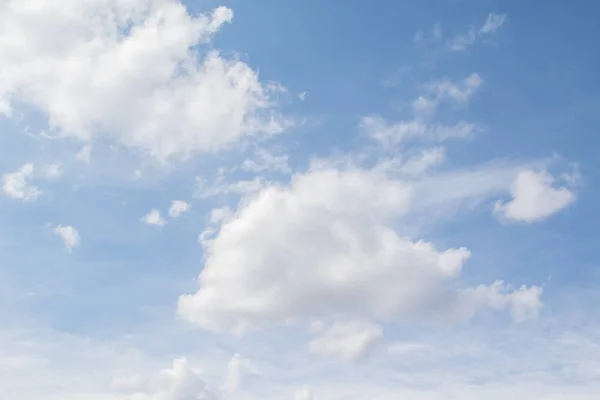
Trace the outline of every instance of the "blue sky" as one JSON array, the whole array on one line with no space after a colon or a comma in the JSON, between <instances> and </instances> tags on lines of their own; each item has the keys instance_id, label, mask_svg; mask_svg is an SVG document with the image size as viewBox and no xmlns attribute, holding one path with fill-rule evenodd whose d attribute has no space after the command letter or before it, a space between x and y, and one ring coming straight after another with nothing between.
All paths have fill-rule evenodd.
<instances>
[{"instance_id":1,"label":"blue sky","mask_svg":"<svg viewBox=\"0 0 600 400\"><path fill-rule=\"evenodd\" d=\"M290 1L70 0L60 5L52 1L8 0L0 3L0 352L0 390L17 399L168 400L284 399L305 400L363 399L591 399L600 389L600 337L596 213L600 169L596 156L600 81L595 3L440 0L428 2Z\"/></svg>"}]
</instances>

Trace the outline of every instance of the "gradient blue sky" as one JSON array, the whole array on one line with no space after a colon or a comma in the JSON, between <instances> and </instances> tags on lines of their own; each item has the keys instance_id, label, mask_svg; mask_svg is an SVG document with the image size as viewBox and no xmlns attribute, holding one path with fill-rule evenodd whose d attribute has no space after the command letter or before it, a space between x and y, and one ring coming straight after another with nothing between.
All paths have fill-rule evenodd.
<instances>
[{"instance_id":1,"label":"gradient blue sky","mask_svg":"<svg viewBox=\"0 0 600 400\"><path fill-rule=\"evenodd\" d=\"M54 85L74 71L64 60L80 47L89 50L96 31L79 42L69 37L68 28L114 23L94 18L95 13L123 16L110 8L126 0L88 1L68 19L52 1L38 1L42 18L35 25L23 16L34 0L0 0L0 111L3 98L13 111L0 115L0 346L0 389L15 399L55 400L354 399L592 399L600 390L600 338L597 207L600 202L598 148L600 93L597 2L460 0L410 1L229 1L129 0L143 7L112 41L122 43L156 13L183 5L186 19L209 14L219 5L233 11L231 23L222 20L204 42L196 38L175 55L156 53L153 61L174 60L181 69L166 77L143 64L132 64L132 79L117 83L126 104L120 109L85 83L105 75L81 67L81 81ZM472 256L449 282L419 276L420 256L407 252L395 271L382 279L415 282L419 296L404 298L392 284L378 290L403 305L382 319L380 306L361 296L376 286L328 286L313 279L334 259L355 262L338 249L313 251L339 224L358 247L370 248L372 238L354 227L384 228L413 244L423 239L439 250L466 247ZM185 81L184 60L199 71L210 49L219 49L219 60L236 60L255 74L269 101L242 109L244 120L235 124L235 99L250 96L246 91L221 98L230 84L207 73ZM205 116L197 120L150 107L140 111L151 91L166 88L166 104L214 78L215 91L199 99L192 111ZM411 157L432 148L443 149L445 158L412 175L401 171ZM453 126L462 120L475 125L468 137L443 139L432 135L426 126ZM214 247L199 244L199 235L208 228L211 210L227 205L232 213L214 224ZM399 197L380 204L395 186L410 188L413 204L404 208ZM276 134L259 128L249 134L249 117L277 120ZM279 293L251 313L239 304L266 293ZM243 162L261 162L261 153L279 157L280 163L245 171ZM420 95L436 103L435 112L423 116L412 108ZM502 294L469 295L471 289L506 281ZM523 286L540 289L539 304L512 296ZM385 126L366 126L365 118L376 117L388 127L391 143L376 143ZM192 207L178 218L167 215L173 200L185 201ZM423 122L425 131L410 131L401 139L398 126L407 121ZM14 173L30 163L34 172L15 189ZM79 238L70 247L57 227L74 227ZM454 310L436 303L447 296L467 296ZM165 226L141 221L152 208L160 211ZM388 268L375 257L356 260L362 268ZM158 131L134 139L129 134L154 123ZM456 38L470 34L473 39L460 50L450 48ZM309 275L302 284L282 278L281 273ZM28 200L16 192L36 186L41 193ZM317 185L322 171L336 172L333 182ZM467 94L465 79L475 74L482 80ZM502 23L484 33L489 16L502 17ZM221 279L201 281L205 264ZM195 303L186 308L180 296L194 293ZM87 161L76 155L87 145L92 153ZM239 183L255 180L252 189L238 191ZM155 149L176 149L163 160ZM322 301L292 297L297 290ZM212 146L189 144L205 136ZM337 299L332 287L352 293ZM47 175L49 165L59 166L60 174ZM345 187L345 177L358 179ZM528 318L514 317L523 309ZM250 328L240 333L237 323Z\"/></svg>"}]
</instances>

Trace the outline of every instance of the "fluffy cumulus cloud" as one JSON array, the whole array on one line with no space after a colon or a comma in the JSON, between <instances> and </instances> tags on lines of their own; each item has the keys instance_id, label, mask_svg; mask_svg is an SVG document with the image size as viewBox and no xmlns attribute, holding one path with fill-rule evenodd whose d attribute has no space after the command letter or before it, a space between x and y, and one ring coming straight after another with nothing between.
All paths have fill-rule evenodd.
<instances>
[{"instance_id":1,"label":"fluffy cumulus cloud","mask_svg":"<svg viewBox=\"0 0 600 400\"><path fill-rule=\"evenodd\" d=\"M36 199L41 193L39 189L31 182L34 175L34 165L30 163L22 166L17 171L4 174L2 178L2 192L9 197L26 201L31 201Z\"/></svg>"},{"instance_id":2,"label":"fluffy cumulus cloud","mask_svg":"<svg viewBox=\"0 0 600 400\"><path fill-rule=\"evenodd\" d=\"M147 214L143 216L141 220L145 223L149 225L155 225L153 226L163 227L167 222L162 216L159 210L157 209L151 209Z\"/></svg>"},{"instance_id":3,"label":"fluffy cumulus cloud","mask_svg":"<svg viewBox=\"0 0 600 400\"><path fill-rule=\"evenodd\" d=\"M207 259L199 278L199 289L196 293L182 296L179 301L179 315L207 329L220 330L236 330L289 321L304 321L311 318L339 319L355 318L371 320L433 323L465 320L484 307L498 309L528 307L529 299L516 295L506 287L485 289L457 288L454 284L470 255L466 248L437 249L433 244L401 235L394 229L395 224L411 209L413 190L408 184L387 177L378 171L353 168L341 169L317 165L307 173L296 175L288 187L270 186L243 202L241 207L220 228L214 239L207 243ZM536 287L521 289L533 297L540 295Z\"/></svg>"},{"instance_id":4,"label":"fluffy cumulus cloud","mask_svg":"<svg viewBox=\"0 0 600 400\"><path fill-rule=\"evenodd\" d=\"M248 372L251 366L250 361L239 354L235 354L229 362L227 368L227 373L225 381L222 388L224 393L230 395L238 390L241 384L245 374Z\"/></svg>"},{"instance_id":5,"label":"fluffy cumulus cloud","mask_svg":"<svg viewBox=\"0 0 600 400\"><path fill-rule=\"evenodd\" d=\"M488 286L481 285L477 287L467 290L469 297L476 300L471 303L465 303L464 306L468 307L477 306L483 304L496 309L510 309L512 316L515 321L520 322L537 317L542 305L540 298L542 291L541 287L534 286L529 288L525 286L521 286L518 290L511 290L503 281L497 281ZM468 312L472 313L477 310L472 309Z\"/></svg>"},{"instance_id":6,"label":"fluffy cumulus cloud","mask_svg":"<svg viewBox=\"0 0 600 400\"><path fill-rule=\"evenodd\" d=\"M64 244L65 248L69 251L80 244L81 240L79 232L72 226L58 225L54 230L55 234L60 237Z\"/></svg>"},{"instance_id":7,"label":"fluffy cumulus cloud","mask_svg":"<svg viewBox=\"0 0 600 400\"><path fill-rule=\"evenodd\" d=\"M217 400L217 393L209 389L203 375L202 371L192 367L185 357L174 360L172 367L161 371L149 384L144 385L148 387L127 397L127 400Z\"/></svg>"},{"instance_id":8,"label":"fluffy cumulus cloud","mask_svg":"<svg viewBox=\"0 0 600 400\"><path fill-rule=\"evenodd\" d=\"M10 113L12 103L25 103L46 114L55 135L74 138L86 144L78 156L83 161L89 160L90 143L104 135L116 142L164 160L173 157L185 157L195 152L219 149L233 144L243 137L278 133L286 123L277 113L269 91L277 85L264 85L259 81L257 73L242 61L223 57L216 50L199 51L223 25L232 21L233 12L225 7L220 7L207 14L191 14L179 0L69 0L65 2L8 0L3 2L0 17L0 108L5 114Z\"/></svg>"},{"instance_id":9,"label":"fluffy cumulus cloud","mask_svg":"<svg viewBox=\"0 0 600 400\"><path fill-rule=\"evenodd\" d=\"M495 205L494 212L504 220L513 221L532 222L544 219L556 213L570 205L575 200L576 196L574 192L566 187L555 187L555 178L546 171L535 172L535 171L526 170L519 173L515 179L510 191L512 196L511 200L507 202L498 201Z\"/></svg>"},{"instance_id":10,"label":"fluffy cumulus cloud","mask_svg":"<svg viewBox=\"0 0 600 400\"><path fill-rule=\"evenodd\" d=\"M168 212L169 216L173 218L177 218L186 213L191 209L191 205L188 203L184 201L180 200L174 200L171 205Z\"/></svg>"},{"instance_id":11,"label":"fluffy cumulus cloud","mask_svg":"<svg viewBox=\"0 0 600 400\"><path fill-rule=\"evenodd\" d=\"M153 376L124 376L113 379L111 386L116 390L122 393L126 393L125 397L118 397L124 400L227 400L235 397L244 376L250 368L250 361L237 353L232 357L227 366L227 372L222 385L217 388L208 383L203 370L195 366L185 357L178 358L173 361L171 367L163 369Z\"/></svg>"}]
</instances>

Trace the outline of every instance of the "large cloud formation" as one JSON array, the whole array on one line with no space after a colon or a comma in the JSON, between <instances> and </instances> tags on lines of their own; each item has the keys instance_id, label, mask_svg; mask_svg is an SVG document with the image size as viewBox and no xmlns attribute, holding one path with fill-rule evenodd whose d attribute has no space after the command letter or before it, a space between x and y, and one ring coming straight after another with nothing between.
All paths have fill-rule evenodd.
<instances>
[{"instance_id":1,"label":"large cloud formation","mask_svg":"<svg viewBox=\"0 0 600 400\"><path fill-rule=\"evenodd\" d=\"M206 329L219 330L240 330L272 324L317 319L341 320L347 318L363 318L368 320L431 323L464 321L482 308L509 309L518 320L537 314L541 289L534 287L512 291L502 282L474 288L461 287L458 280L464 265L470 259L470 251L465 248L438 249L431 243L400 235L395 227L413 207L413 190L410 184L390 178L376 169L342 168L321 165L295 176L289 186L268 186L252 197L245 199L238 210L224 222L214 239L207 242L207 259L199 278L199 290L194 294L181 296L179 303L179 314Z\"/></svg>"},{"instance_id":2,"label":"large cloud formation","mask_svg":"<svg viewBox=\"0 0 600 400\"><path fill-rule=\"evenodd\" d=\"M55 135L73 138L85 143L105 137L163 160L175 157L185 157L195 152L220 149L250 135L272 134L281 131L284 123L275 110L270 94L270 86L261 84L255 71L239 60L223 58L217 51L202 49L225 23L231 22L234 13L226 7L215 8L209 15L190 15L180 0L69 0L60 2L7 0L3 2L0 22L0 112L11 114L14 103L25 103L45 114Z\"/></svg>"}]
</instances>

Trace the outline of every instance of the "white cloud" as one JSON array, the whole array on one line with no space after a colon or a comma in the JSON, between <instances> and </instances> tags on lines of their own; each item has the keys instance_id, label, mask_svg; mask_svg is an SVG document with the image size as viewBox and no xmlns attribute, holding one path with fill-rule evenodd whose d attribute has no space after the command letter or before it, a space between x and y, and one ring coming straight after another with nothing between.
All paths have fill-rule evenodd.
<instances>
[{"instance_id":1,"label":"white cloud","mask_svg":"<svg viewBox=\"0 0 600 400\"><path fill-rule=\"evenodd\" d=\"M242 180L231 183L227 188L226 192L239 194L240 195L248 195L259 192L267 183L260 177L256 177L256 178L248 180Z\"/></svg>"},{"instance_id":2,"label":"white cloud","mask_svg":"<svg viewBox=\"0 0 600 400\"><path fill-rule=\"evenodd\" d=\"M445 159L445 149L442 147L435 147L437 148L425 149L419 154L408 159L399 167L402 174L410 176L418 176L424 173L433 167L442 163Z\"/></svg>"},{"instance_id":3,"label":"white cloud","mask_svg":"<svg viewBox=\"0 0 600 400\"><path fill-rule=\"evenodd\" d=\"M238 354L235 354L229 362L227 368L227 373L225 381L223 385L223 389L226 393L231 394L238 390L242 382L244 375L249 371L250 367L250 361Z\"/></svg>"},{"instance_id":4,"label":"white cloud","mask_svg":"<svg viewBox=\"0 0 600 400\"><path fill-rule=\"evenodd\" d=\"M440 101L445 99L449 99L462 106L466 105L469 101L477 92L483 83L483 79L477 73L473 73L461 82L457 84L447 80L432 83L428 85L428 94L419 96L412 104L414 115L422 117L431 117L436 111Z\"/></svg>"},{"instance_id":5,"label":"white cloud","mask_svg":"<svg viewBox=\"0 0 600 400\"><path fill-rule=\"evenodd\" d=\"M174 360L172 368L162 370L155 379L153 379L146 390L139 391L128 397L129 400L216 400L218 395L209 389L201 371L192 367L185 357Z\"/></svg>"},{"instance_id":6,"label":"white cloud","mask_svg":"<svg viewBox=\"0 0 600 400\"><path fill-rule=\"evenodd\" d=\"M462 88L455 84L449 81L443 81L432 84L430 89L435 95L435 100L438 101L444 98L450 98L459 104L466 104L470 99L479 89L483 82L483 80L477 73L473 73L464 80L461 84Z\"/></svg>"},{"instance_id":7,"label":"white cloud","mask_svg":"<svg viewBox=\"0 0 600 400\"><path fill-rule=\"evenodd\" d=\"M458 52L459 51L466 51L467 47L474 44L478 36L476 31L474 27L470 27L467 34L459 35L450 40L447 44L448 51Z\"/></svg>"},{"instance_id":8,"label":"white cloud","mask_svg":"<svg viewBox=\"0 0 600 400\"><path fill-rule=\"evenodd\" d=\"M78 246L80 244L81 240L80 236L77 230L73 226L68 226L58 225L54 230L55 234L59 236L62 240L66 249L70 251L74 247Z\"/></svg>"},{"instance_id":9,"label":"white cloud","mask_svg":"<svg viewBox=\"0 0 600 400\"><path fill-rule=\"evenodd\" d=\"M294 394L293 400L313 400L313 395L311 389L307 387L304 387L304 388L297 390Z\"/></svg>"},{"instance_id":10,"label":"white cloud","mask_svg":"<svg viewBox=\"0 0 600 400\"><path fill-rule=\"evenodd\" d=\"M480 30L480 34L487 34L496 32L506 21L506 14L500 14L490 13L485 23Z\"/></svg>"},{"instance_id":11,"label":"white cloud","mask_svg":"<svg viewBox=\"0 0 600 400\"><path fill-rule=\"evenodd\" d=\"M266 171L273 172L290 173L291 171L288 164L288 155L275 155L264 149L259 149L255 154L254 159L247 159L243 162L242 167L244 170L257 173Z\"/></svg>"},{"instance_id":12,"label":"white cloud","mask_svg":"<svg viewBox=\"0 0 600 400\"><path fill-rule=\"evenodd\" d=\"M208 183L207 180L202 177L197 177L194 193L195 198L203 199L214 196L227 194L248 195L260 191L266 184L262 177L258 176L252 179L234 181L228 183L225 176L221 174L219 175L214 183Z\"/></svg>"},{"instance_id":13,"label":"white cloud","mask_svg":"<svg viewBox=\"0 0 600 400\"><path fill-rule=\"evenodd\" d=\"M539 168L545 167L548 163L545 159L523 164L516 164L504 162L493 162L475 166L470 166L463 169L444 171L414 181L415 198L414 207L416 212L428 215L443 211L455 211L459 209L470 209L494 197L502 196L509 192L511 186L518 173L524 169ZM393 167L386 166L386 170L393 171Z\"/></svg>"},{"instance_id":14,"label":"white cloud","mask_svg":"<svg viewBox=\"0 0 600 400\"><path fill-rule=\"evenodd\" d=\"M467 105L469 101L477 92L484 81L477 73L473 73L461 82L456 84L446 80L429 84L425 94L418 96L412 103L413 118L396 122L390 122L377 115L363 116L360 121L360 127L367 135L385 148L397 146L410 139L441 141L454 138L465 138L471 136L476 129L476 124L461 122L454 125L444 125L432 122L432 118L442 100L449 100L454 103L463 106Z\"/></svg>"},{"instance_id":15,"label":"white cloud","mask_svg":"<svg viewBox=\"0 0 600 400\"><path fill-rule=\"evenodd\" d=\"M308 93L307 91L303 91L303 92L298 93L298 97L300 101L304 101Z\"/></svg>"},{"instance_id":16,"label":"white cloud","mask_svg":"<svg viewBox=\"0 0 600 400\"><path fill-rule=\"evenodd\" d=\"M151 209L141 220L145 223L151 225L162 227L162 226L166 225L167 221L161 216L160 211L156 209Z\"/></svg>"},{"instance_id":17,"label":"white cloud","mask_svg":"<svg viewBox=\"0 0 600 400\"><path fill-rule=\"evenodd\" d=\"M10 117L12 114L12 108L10 102L5 98L0 97L0 114L2 114L7 117Z\"/></svg>"},{"instance_id":18,"label":"white cloud","mask_svg":"<svg viewBox=\"0 0 600 400\"><path fill-rule=\"evenodd\" d=\"M169 216L173 218L176 218L186 213L191 209L191 205L188 203L184 201L180 200L174 200L171 205L168 212Z\"/></svg>"},{"instance_id":19,"label":"white cloud","mask_svg":"<svg viewBox=\"0 0 600 400\"><path fill-rule=\"evenodd\" d=\"M484 24L478 29L472 26L469 29L468 33L456 36L447 42L447 49L450 51L466 51L468 47L476 42L478 38L488 36L496 32L505 22L507 16L504 14L500 14L490 13L487 18Z\"/></svg>"},{"instance_id":20,"label":"white cloud","mask_svg":"<svg viewBox=\"0 0 600 400\"><path fill-rule=\"evenodd\" d=\"M502 281L496 281L492 285L486 286L482 285L465 291L467 295L467 302L464 304L465 308L463 311L470 315L476 312L478 308L484 307L488 307L499 310L509 309L513 318L517 322L522 322L528 320L537 318L539 312L542 307L540 299L542 292L542 288L534 286L534 287L521 286L518 290L511 291L509 287Z\"/></svg>"},{"instance_id":21,"label":"white cloud","mask_svg":"<svg viewBox=\"0 0 600 400\"><path fill-rule=\"evenodd\" d=\"M163 369L154 377L150 379L142 379L138 376L113 379L113 387L133 394L124 398L128 400L213 400L234 398L240 387L245 374L250 371L250 361L236 353L231 359L228 364L224 383L216 390L209 386L201 369L193 367L185 357L175 359L171 368Z\"/></svg>"},{"instance_id":22,"label":"white cloud","mask_svg":"<svg viewBox=\"0 0 600 400\"><path fill-rule=\"evenodd\" d=\"M421 116L427 116L432 115L435 111L437 107L437 102L424 96L420 96L415 100L413 101L412 106L414 113Z\"/></svg>"},{"instance_id":23,"label":"white cloud","mask_svg":"<svg viewBox=\"0 0 600 400\"><path fill-rule=\"evenodd\" d=\"M234 216L229 218L207 245L205 265L199 277L199 289L195 294L180 296L178 309L180 315L206 329L219 330L238 330L288 321L304 321L339 318L428 322L464 320L482 308L502 309L512 307L511 291L499 288L488 297L481 295L481 290L452 289L450 283L458 278L471 253L465 248L436 249L433 244L399 235L393 228L399 219L412 208L413 189L408 184L388 178L379 172L352 168L340 170L324 166L314 168L304 174L295 175L289 187L269 186L244 201Z\"/></svg>"},{"instance_id":24,"label":"white cloud","mask_svg":"<svg viewBox=\"0 0 600 400\"><path fill-rule=\"evenodd\" d=\"M510 191L513 199L506 203L499 201L495 204L494 212L503 219L511 221L515 221L532 222L544 219L554 214L572 204L576 198L575 193L566 187L554 187L555 178L546 171L537 172L527 170L519 172L513 183Z\"/></svg>"},{"instance_id":25,"label":"white cloud","mask_svg":"<svg viewBox=\"0 0 600 400\"><path fill-rule=\"evenodd\" d=\"M424 123L416 120L404 121L397 123L391 123L379 116L375 115L362 117L360 121L360 127L369 137L387 147L396 144L400 143L411 137L424 135L426 127Z\"/></svg>"},{"instance_id":26,"label":"white cloud","mask_svg":"<svg viewBox=\"0 0 600 400\"><path fill-rule=\"evenodd\" d=\"M460 203L505 195L516 173L515 165L464 166L465 170L436 173L433 169L445 160L446 151L437 143L451 137L468 137L475 129L473 124L442 125L430 119L441 104L467 105L479 86L476 73L463 82L437 82L413 103L414 118L397 123L373 116L370 134L387 144L403 144L410 138L424 141L414 148L393 150L394 163L366 160L367 168L357 160L364 155L348 156L361 166L322 165L291 177L290 183L271 183L260 177L243 181L219 180L202 193L240 194L243 198L237 206L213 209L200 240L206 248L197 292L180 300L179 313L203 327L222 330L278 324L292 325L241 338L193 333L165 321L160 290L173 291L173 282L156 286L155 268L145 268L143 278L120 280L118 291L135 298L151 293L152 310L143 310L145 321L161 325L138 327L139 318L128 318L129 312L140 313L123 306L108 335L78 339L67 333L55 341L40 342L3 328L0 337L0 391L19 399L70 400L167 400L276 399L313 400L312 390L301 386L308 383L322 399L507 399L588 399L600 390L600 349L597 329L587 337L547 339L564 328L564 321L552 314L551 326L533 325L489 328L486 320L439 331L410 324L465 321L476 313L490 310L507 311L517 323L536 317L541 309L541 287L512 287L500 281L475 287L461 279L463 267L480 267L460 241L460 234L446 239L453 245L434 244L407 224ZM7 99L55 111L55 129L72 136L64 127L100 123L105 126L90 128L91 137L82 138L82 161L89 161L91 149L107 140L101 134L161 158L187 155L173 150L186 140L160 131L167 123L139 130L122 128L167 119L174 127L198 125L192 117L169 110L172 120L159 113L144 120L108 109L104 103L96 110L69 100L84 80L112 73L104 61L105 73L92 65L82 79L75 70L64 78L53 70L59 61L50 58L49 71L42 71L39 87L27 81L16 90L9 88ZM137 16L124 22L127 32L115 33L115 43L99 41L93 56L106 47L130 44L139 31L148 33L155 10L170 10L177 0L67 0L67 6L58 2L0 0L11 11L39 6L48 16L31 25L55 24L52 12L76 19L91 9L115 9L92 19L109 21L125 12ZM143 67L132 64L134 93L126 92L125 100L138 104L155 88L161 88L152 106L176 97L183 102L193 96L182 89L200 72L188 72L184 63L173 62L183 69L183 79L160 76L149 84ZM279 171L290 173L287 157L260 151L240 167L252 172ZM191 357L204 357L211 371L205 375L184 358L153 377L146 372L182 348ZM234 347L260 364L265 376L248 376L250 362L237 354L224 369L215 360ZM298 342L308 336L311 353L351 361L370 355L368 365L347 367L306 354ZM171 24L168 15L156 26L156 40L146 43L160 45L168 32L185 35L188 24ZM19 300L38 303L66 282L57 279L28 289L37 297ZM47 175L38 163L17 187L23 193L32 188L32 179ZM118 342L141 347L150 354L129 362ZM387 354L371 351L382 339L384 328L387 335L397 335ZM206 31L212 32L232 16L222 7L222 14L210 17ZM156 208L143 218L146 223L162 226L167 223ZM75 48L51 33L34 37L53 45ZM69 309L49 309L50 321L70 317ZM258 118L268 123L272 104L263 105ZM48 96L45 74L60 77ZM521 197L513 191L513 200L497 205L502 214ZM593 307L581 307L587 323L594 323ZM69 63L86 58L87 40ZM79 235L62 226L65 245ZM5 17L0 15L0 37L16 25L5 25ZM136 139L134 132L158 132L155 137ZM36 51L41 47L36 41L18 51ZM161 140L179 142L163 152ZM150 172L148 178L134 186L156 183ZM10 298L3 289L0 303L11 304ZM0 112L10 109L10 102L3 103L0 93ZM130 299L111 298L109 303L130 303ZM90 105L101 95L90 89ZM434 238L446 231L433 231L424 236ZM208 129L186 131L199 135L212 131ZM107 290L91 290L88 294L104 295ZM311 324L309 334L296 326ZM543 189L562 190L552 182ZM224 392L211 390L210 379ZM120 170L130 175L134 163ZM120 326L129 333L118 338ZM124 372L123 377L110 381L111 376ZM0 71L8 63L0 56ZM67 289L78 283L68 278ZM480 333L482 345L472 338ZM467 277L476 280L481 271ZM186 268L171 272L187 274ZM143 114L133 107L135 117Z\"/></svg>"},{"instance_id":27,"label":"white cloud","mask_svg":"<svg viewBox=\"0 0 600 400\"><path fill-rule=\"evenodd\" d=\"M22 400L134 400L181 400L186 387L195 386L200 390L184 400L211 399L263 399L274 400L291 398L295 400L320 399L440 400L451 398L466 400L540 399L549 400L589 400L600 390L600 340L593 316L586 312L583 320L578 319L573 311L546 325L543 320L535 325L512 326L499 329L482 329L481 325L460 326L439 331L430 329L420 330L413 336L413 327L398 330L398 337L412 336L415 340L406 342L393 341L390 352L373 352L368 362L345 365L318 359L297 349L299 345L289 335L274 341L264 336L257 342L248 337L231 339L237 348L253 352L259 357L260 371L266 374L241 386L238 392L228 397L214 390L225 379L227 355L221 353L217 358L211 350L218 348L224 337L220 334L216 341L204 341L204 336L190 331L190 336L168 335L161 329L147 330L142 337L130 338L138 345L150 348L153 355L157 348L178 341L178 345L191 349L185 369L168 368L169 373L153 374L165 362L163 353L154 357L138 352L127 351L127 344L106 343L93 338L55 332L53 338L36 330L3 331L0 335L1 348L0 361L0 390ZM196 356L201 361L205 373L196 368ZM198 351L193 351L194 343L202 343Z\"/></svg>"},{"instance_id":28,"label":"white cloud","mask_svg":"<svg viewBox=\"0 0 600 400\"><path fill-rule=\"evenodd\" d=\"M337 322L316 337L310 341L309 345L311 353L324 356L337 357L345 361L356 361L362 359L375 345L383 336L383 331L381 327L365 321L348 321L344 322Z\"/></svg>"},{"instance_id":29,"label":"white cloud","mask_svg":"<svg viewBox=\"0 0 600 400\"><path fill-rule=\"evenodd\" d=\"M164 161L173 157L185 157L197 152L217 150L235 143L242 138L257 135L268 135L280 132L287 123L278 114L270 94L277 85L262 85L257 73L240 60L223 58L218 51L198 52L197 47L208 43L224 24L231 22L234 13L226 7L215 8L210 14L191 15L179 0L105 0L100 2L67 0L59 6L53 0L39 0L33 6L20 0L3 1L0 23L0 68L3 78L0 94L5 112L12 101L28 104L45 113L57 135L76 139L86 145L102 137L148 154ZM89 146L77 158L86 161Z\"/></svg>"},{"instance_id":30,"label":"white cloud","mask_svg":"<svg viewBox=\"0 0 600 400\"><path fill-rule=\"evenodd\" d=\"M37 187L31 183L34 173L34 164L28 163L19 168L16 172L9 173L5 173L2 178L2 191L5 195L16 199L20 199L26 201L31 201L36 199L41 193Z\"/></svg>"},{"instance_id":31,"label":"white cloud","mask_svg":"<svg viewBox=\"0 0 600 400\"><path fill-rule=\"evenodd\" d=\"M212 227L208 227L200 233L198 237L198 241L203 247L208 248L212 242L213 239L215 234L217 233L216 229Z\"/></svg>"},{"instance_id":32,"label":"white cloud","mask_svg":"<svg viewBox=\"0 0 600 400\"><path fill-rule=\"evenodd\" d=\"M210 224L219 224L228 219L233 213L233 211L227 206L223 206L225 207L216 208L211 210L209 220Z\"/></svg>"},{"instance_id":33,"label":"white cloud","mask_svg":"<svg viewBox=\"0 0 600 400\"><path fill-rule=\"evenodd\" d=\"M454 138L465 138L470 136L476 131L476 127L473 123L461 122L454 125L449 125L431 124L419 119L414 119L406 121L394 122L390 122L376 115L362 117L360 121L360 127L369 137L385 148L393 147L402 144L410 139L412 139L438 142Z\"/></svg>"}]
</instances>

